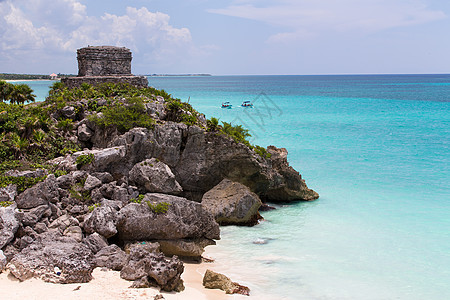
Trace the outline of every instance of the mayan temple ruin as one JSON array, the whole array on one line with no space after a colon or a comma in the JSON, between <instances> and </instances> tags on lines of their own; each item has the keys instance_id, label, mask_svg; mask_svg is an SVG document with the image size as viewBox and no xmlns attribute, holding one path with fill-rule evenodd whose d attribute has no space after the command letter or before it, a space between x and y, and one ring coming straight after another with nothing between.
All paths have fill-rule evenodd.
<instances>
[{"instance_id":1,"label":"mayan temple ruin","mask_svg":"<svg viewBox=\"0 0 450 300\"><path fill-rule=\"evenodd\" d=\"M78 87L83 83L88 83L94 85L108 82L113 83L127 83L136 86L147 86L148 82L147 78L143 76L134 76L131 72L131 66L132 54L130 50L124 47L104 46L88 46L88 47L77 49L78 71L78 76L63 78L62 82L70 88Z\"/></svg>"}]
</instances>

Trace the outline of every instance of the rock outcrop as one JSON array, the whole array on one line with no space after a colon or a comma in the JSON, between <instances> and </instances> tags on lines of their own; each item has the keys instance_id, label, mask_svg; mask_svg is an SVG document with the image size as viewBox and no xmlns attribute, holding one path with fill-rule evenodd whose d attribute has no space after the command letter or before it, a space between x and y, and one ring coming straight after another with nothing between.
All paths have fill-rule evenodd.
<instances>
[{"instance_id":1,"label":"rock outcrop","mask_svg":"<svg viewBox=\"0 0 450 300\"><path fill-rule=\"evenodd\" d=\"M153 158L152 159L148 159L136 164L129 172L129 177L130 183L134 184L144 192L170 194L177 195L182 193L182 189L178 182L176 181L175 176L167 165L157 159Z\"/></svg>"},{"instance_id":2,"label":"rock outcrop","mask_svg":"<svg viewBox=\"0 0 450 300\"><path fill-rule=\"evenodd\" d=\"M167 261L164 255L165 254L152 252L151 248L141 244L136 244L130 250L130 254L126 263L120 273L121 278L135 281L137 287L159 286L163 291L180 291L184 290L183 280L181 279L181 275L184 270L184 267L181 261L175 256L168 260Z\"/></svg>"},{"instance_id":3,"label":"rock outcrop","mask_svg":"<svg viewBox=\"0 0 450 300\"><path fill-rule=\"evenodd\" d=\"M120 210L117 225L117 229L119 238L124 241L139 240L156 240L187 239L203 238L210 239L220 239L219 227L210 213L206 212L201 206L201 204L180 197L162 194L149 193L145 195L141 203L130 203ZM165 203L168 204L166 213L158 213L152 210L148 203L154 206Z\"/></svg>"},{"instance_id":4,"label":"rock outcrop","mask_svg":"<svg viewBox=\"0 0 450 300\"><path fill-rule=\"evenodd\" d=\"M16 233L18 229L20 224L17 218L16 209L16 205L12 205L8 207L0 207L0 249L2 249L13 240Z\"/></svg>"},{"instance_id":5,"label":"rock outcrop","mask_svg":"<svg viewBox=\"0 0 450 300\"><path fill-rule=\"evenodd\" d=\"M250 289L235 282L233 282L226 276L222 274L207 269L204 275L203 280L203 287L211 289L220 289L226 292L226 294L240 294L249 296L250 292Z\"/></svg>"},{"instance_id":6,"label":"rock outcrop","mask_svg":"<svg viewBox=\"0 0 450 300\"><path fill-rule=\"evenodd\" d=\"M59 283L79 283L91 281L92 277L91 273L94 267L92 263L93 255L91 250L86 246L69 237L65 237L56 231L40 234L36 240L13 257L7 266L13 276L22 281L34 277L40 278L46 282Z\"/></svg>"},{"instance_id":7,"label":"rock outcrop","mask_svg":"<svg viewBox=\"0 0 450 300\"><path fill-rule=\"evenodd\" d=\"M66 155L48 161L49 170L38 169L33 171L11 170L3 174L19 184L0 187L0 200L5 207L0 207L0 270L6 265L12 275L21 280L37 277L49 282L62 283L88 282L92 277L92 269L97 266L121 271L121 277L133 281L132 287L158 286L164 291L179 291L184 288L181 277L184 267L179 258L199 261L206 246L213 245L220 236L219 224L255 225L260 217L258 210L263 201L315 200L319 195L307 187L299 173L288 165L286 149L270 146L265 150L237 142L219 127L211 130L204 116L194 111L189 105L169 97L166 93L149 88L141 95L135 96L141 88L133 88L130 100L121 96L124 86L117 90L110 86L103 86L108 90L102 98L77 100L57 106L51 100L43 111L53 111L48 116L51 129L56 131L55 135L69 146L61 149L54 145L53 152ZM208 272L205 281L208 287L221 287L229 293L248 293L248 289L232 282L224 276ZM129 117L143 116L144 122L138 122L143 128L118 127L115 116L112 122L96 122L112 110L111 106L118 109L122 123L127 123ZM91 80L102 80L91 74L99 66L85 66L83 80L74 79L74 85ZM114 81L128 75L116 70ZM35 185L25 189L22 183L39 182ZM127 111L128 107L135 105L136 111ZM33 147L46 147L35 143Z\"/></svg>"},{"instance_id":8,"label":"rock outcrop","mask_svg":"<svg viewBox=\"0 0 450 300\"><path fill-rule=\"evenodd\" d=\"M233 182L227 179L224 179L215 187L203 195L202 201L201 203L203 208L208 211L214 216L216 221L221 225L246 225L251 226L257 224L258 220L262 218L259 213L258 210L262 203L258 196L252 192L245 186L239 183Z\"/></svg>"}]
</instances>

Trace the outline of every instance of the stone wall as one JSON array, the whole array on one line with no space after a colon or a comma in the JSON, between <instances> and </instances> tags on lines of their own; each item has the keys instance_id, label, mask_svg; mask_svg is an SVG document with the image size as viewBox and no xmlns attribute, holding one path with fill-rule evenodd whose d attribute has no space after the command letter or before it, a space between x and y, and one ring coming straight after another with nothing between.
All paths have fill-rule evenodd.
<instances>
[{"instance_id":1,"label":"stone wall","mask_svg":"<svg viewBox=\"0 0 450 300\"><path fill-rule=\"evenodd\" d=\"M61 82L65 84L69 89L80 87L82 83L87 83L95 86L104 83L128 83L128 84L140 87L148 87L148 81L146 77L142 76L135 76L131 74L131 65L132 55L130 50L124 47L102 46L88 46L88 47L77 49L78 69L78 77L72 77L62 78Z\"/></svg>"},{"instance_id":2,"label":"stone wall","mask_svg":"<svg viewBox=\"0 0 450 300\"><path fill-rule=\"evenodd\" d=\"M132 55L130 50L124 47L102 46L91 46L83 48L77 50L78 67L79 69L78 76L98 76L121 75L131 75L131 65Z\"/></svg>"},{"instance_id":3,"label":"stone wall","mask_svg":"<svg viewBox=\"0 0 450 300\"><path fill-rule=\"evenodd\" d=\"M92 76L88 77L86 76L84 77L73 77L61 78L61 82L65 84L69 89L76 88L80 87L82 83L87 83L93 85L93 86L104 83L127 83L134 86L143 87L148 87L148 79L144 76Z\"/></svg>"}]
</instances>

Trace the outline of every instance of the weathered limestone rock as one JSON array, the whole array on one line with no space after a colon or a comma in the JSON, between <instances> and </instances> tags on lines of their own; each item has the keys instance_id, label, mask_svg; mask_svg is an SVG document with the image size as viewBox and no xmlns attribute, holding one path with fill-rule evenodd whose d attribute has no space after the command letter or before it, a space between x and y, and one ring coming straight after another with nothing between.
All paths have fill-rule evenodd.
<instances>
[{"instance_id":1,"label":"weathered limestone rock","mask_svg":"<svg viewBox=\"0 0 450 300\"><path fill-rule=\"evenodd\" d=\"M183 263L175 256L168 260L166 260L164 254L160 253L149 252L145 245L138 244L130 249L130 253L127 261L120 273L121 278L128 280L140 280L144 278L153 286L158 286L165 291L180 291L184 290L183 281L181 278L184 268Z\"/></svg>"},{"instance_id":2,"label":"weathered limestone rock","mask_svg":"<svg viewBox=\"0 0 450 300\"><path fill-rule=\"evenodd\" d=\"M84 187L84 189L90 191L97 187L101 186L102 185L102 181L94 176L88 175L85 182Z\"/></svg>"},{"instance_id":3,"label":"weathered limestone rock","mask_svg":"<svg viewBox=\"0 0 450 300\"><path fill-rule=\"evenodd\" d=\"M117 233L116 225L117 219L117 214L116 210L111 207L107 206L101 206L96 208L84 219L84 228L87 233L92 233L96 232L105 237L105 238L109 238L113 236Z\"/></svg>"},{"instance_id":4,"label":"weathered limestone rock","mask_svg":"<svg viewBox=\"0 0 450 300\"><path fill-rule=\"evenodd\" d=\"M17 196L17 186L14 184L12 184L5 187L0 188L0 202L13 201L14 201L16 196Z\"/></svg>"},{"instance_id":5,"label":"weathered limestone rock","mask_svg":"<svg viewBox=\"0 0 450 300\"><path fill-rule=\"evenodd\" d=\"M201 203L203 208L208 211L214 216L216 221L221 225L228 225L232 224L239 225L247 225L251 226L257 224L258 220L262 218L259 214L258 210L262 203L258 196L242 184L225 179L216 186L205 194L204 195Z\"/></svg>"},{"instance_id":6,"label":"weathered limestone rock","mask_svg":"<svg viewBox=\"0 0 450 300\"><path fill-rule=\"evenodd\" d=\"M61 116L66 119L70 119L74 120L76 116L75 108L72 106L64 106L60 111Z\"/></svg>"},{"instance_id":7,"label":"weathered limestone rock","mask_svg":"<svg viewBox=\"0 0 450 300\"><path fill-rule=\"evenodd\" d=\"M0 250L0 274L5 268L7 263L7 259L2 250Z\"/></svg>"},{"instance_id":8,"label":"weathered limestone rock","mask_svg":"<svg viewBox=\"0 0 450 300\"><path fill-rule=\"evenodd\" d=\"M77 129L78 140L85 142L91 140L89 139L93 136L93 132L86 124L81 124Z\"/></svg>"},{"instance_id":9,"label":"weathered limestone rock","mask_svg":"<svg viewBox=\"0 0 450 300\"><path fill-rule=\"evenodd\" d=\"M54 203L59 200L59 195L57 182L54 175L50 173L45 181L41 182L30 188L26 190L17 197L16 198L17 207L21 209L27 209L34 208L41 205L45 205L50 202Z\"/></svg>"},{"instance_id":10,"label":"weathered limestone rock","mask_svg":"<svg viewBox=\"0 0 450 300\"><path fill-rule=\"evenodd\" d=\"M92 277L91 274L93 269L92 258L92 251L85 245L77 242L71 238L62 236L56 231L51 231L39 235L38 239L19 253L14 256L7 266L13 276L22 281L34 277L40 278L46 282L59 283L79 283L91 281ZM55 267L62 271L59 275L55 271Z\"/></svg>"},{"instance_id":11,"label":"weathered limestone rock","mask_svg":"<svg viewBox=\"0 0 450 300\"><path fill-rule=\"evenodd\" d=\"M83 242L89 247L94 254L98 252L103 248L108 246L108 244L106 238L96 232L94 232L94 233L86 237Z\"/></svg>"},{"instance_id":12,"label":"weathered limestone rock","mask_svg":"<svg viewBox=\"0 0 450 300\"><path fill-rule=\"evenodd\" d=\"M184 198L162 194L146 194L141 204L134 203L130 203L120 210L118 221L116 226L118 231L119 238L123 240L153 240L195 238L220 239L219 227L210 213L206 212L201 206L201 204L190 201ZM167 212L157 214L148 206L146 202L150 202L154 207L160 203L169 203Z\"/></svg>"},{"instance_id":13,"label":"weathered limestone rock","mask_svg":"<svg viewBox=\"0 0 450 300\"><path fill-rule=\"evenodd\" d=\"M217 244L212 240L208 239L194 239L192 240L179 239L175 240L157 240L160 245L160 250L167 256L171 256L175 255L184 259L200 260L206 246L213 245Z\"/></svg>"},{"instance_id":14,"label":"weathered limestone rock","mask_svg":"<svg viewBox=\"0 0 450 300\"><path fill-rule=\"evenodd\" d=\"M127 260L127 256L125 252L121 248L113 244L103 248L95 254L95 265L98 267L105 267L114 270L120 271L125 264Z\"/></svg>"},{"instance_id":15,"label":"weathered limestone rock","mask_svg":"<svg viewBox=\"0 0 450 300\"><path fill-rule=\"evenodd\" d=\"M311 200L318 198L318 194L306 186L299 173L290 167L284 155L278 155L278 151L285 151L272 146L267 151L272 154L273 158L264 158L242 143L237 143L229 137L211 132L206 132L198 127L190 126L188 132L183 152L176 166L173 170L176 177L186 194L190 194L190 198L199 201L203 194L219 183L222 179L227 178L233 181L242 183L264 200L274 202L280 201Z\"/></svg>"},{"instance_id":16,"label":"weathered limestone rock","mask_svg":"<svg viewBox=\"0 0 450 300\"><path fill-rule=\"evenodd\" d=\"M51 210L49 206L50 205L45 204L28 210L24 210L22 221L23 225L26 226L33 226L40 221L43 216L47 217L51 216Z\"/></svg>"},{"instance_id":17,"label":"weathered limestone rock","mask_svg":"<svg viewBox=\"0 0 450 300\"><path fill-rule=\"evenodd\" d=\"M0 207L0 250L4 247L14 239L14 236L18 229L20 224L16 216L16 205L14 204L7 207Z\"/></svg>"},{"instance_id":18,"label":"weathered limestone rock","mask_svg":"<svg viewBox=\"0 0 450 300\"><path fill-rule=\"evenodd\" d=\"M124 147L120 146L116 147L102 149L80 151L64 157L59 157L49 161L50 164L57 164L61 168L71 171L76 171L77 169L76 160L79 156L92 154L94 155L94 159L93 163L82 166L82 170L94 170L97 172L107 172L111 169L117 168L117 166L123 165L125 160L126 152ZM75 178L74 174L71 175Z\"/></svg>"},{"instance_id":19,"label":"weathered limestone rock","mask_svg":"<svg viewBox=\"0 0 450 300\"><path fill-rule=\"evenodd\" d=\"M69 237L73 238L74 240L78 242L82 242L83 238L83 233L81 227L77 226L70 226L64 230L63 235Z\"/></svg>"},{"instance_id":20,"label":"weathered limestone rock","mask_svg":"<svg viewBox=\"0 0 450 300\"><path fill-rule=\"evenodd\" d=\"M24 171L12 170L6 171L4 175L7 176L16 177L20 177L35 178L42 177L48 174L47 170L42 169L39 169L35 170L28 170Z\"/></svg>"},{"instance_id":21,"label":"weathered limestone rock","mask_svg":"<svg viewBox=\"0 0 450 300\"><path fill-rule=\"evenodd\" d=\"M91 175L99 179L104 184L112 182L114 179L110 173L106 172L95 172L91 174Z\"/></svg>"},{"instance_id":22,"label":"weathered limestone rock","mask_svg":"<svg viewBox=\"0 0 450 300\"><path fill-rule=\"evenodd\" d=\"M64 214L53 221L49 226L50 229L57 229L62 233L67 228L71 226L78 226L80 225L78 220L71 216L70 215Z\"/></svg>"},{"instance_id":23,"label":"weathered limestone rock","mask_svg":"<svg viewBox=\"0 0 450 300\"><path fill-rule=\"evenodd\" d=\"M203 278L203 287L211 289L220 289L226 292L226 294L240 294L249 296L250 290L248 287L244 286L232 281L226 276L222 274L207 269Z\"/></svg>"},{"instance_id":24,"label":"weathered limestone rock","mask_svg":"<svg viewBox=\"0 0 450 300\"><path fill-rule=\"evenodd\" d=\"M69 174L65 175L60 176L56 179L58 187L62 189L69 189L74 183L74 178Z\"/></svg>"},{"instance_id":25,"label":"weathered limestone rock","mask_svg":"<svg viewBox=\"0 0 450 300\"><path fill-rule=\"evenodd\" d=\"M138 163L132 168L129 174L129 178L132 184L134 184L139 187L146 192L156 193L173 194L179 194L182 192L182 188L176 180L174 175L169 167L164 163L154 158L148 159Z\"/></svg>"}]
</instances>

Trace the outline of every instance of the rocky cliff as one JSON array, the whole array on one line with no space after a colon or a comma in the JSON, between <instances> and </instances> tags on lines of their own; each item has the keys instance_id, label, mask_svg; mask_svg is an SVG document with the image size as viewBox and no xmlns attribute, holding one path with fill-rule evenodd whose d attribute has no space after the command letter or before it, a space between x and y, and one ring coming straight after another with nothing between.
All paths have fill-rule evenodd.
<instances>
[{"instance_id":1,"label":"rocky cliff","mask_svg":"<svg viewBox=\"0 0 450 300\"><path fill-rule=\"evenodd\" d=\"M270 146L266 149L255 147L194 110L191 106L152 88L139 88L123 85L107 85L95 87L87 85L71 90L61 85L55 85L48 99L40 106L39 113L48 115L48 126L37 129L54 138L68 140L74 149L67 149L67 144L54 143L50 138L47 145L41 144L12 153L23 161L32 156L35 160L53 158L36 170L7 172L2 175L17 184L7 184L0 188L0 258L13 275L22 280L35 276L47 281L65 283L90 281L93 267L100 266L122 271L124 278L133 280L136 287L156 285L165 290L183 290L183 284L180 276L184 269L179 258L198 259L206 246L220 238L219 224L254 225L260 217L257 211L262 202L310 201L318 198L318 194L307 187L300 174L288 165L286 149ZM21 163L32 169L32 163ZM33 182L23 188L22 182Z\"/></svg>"}]
</instances>

